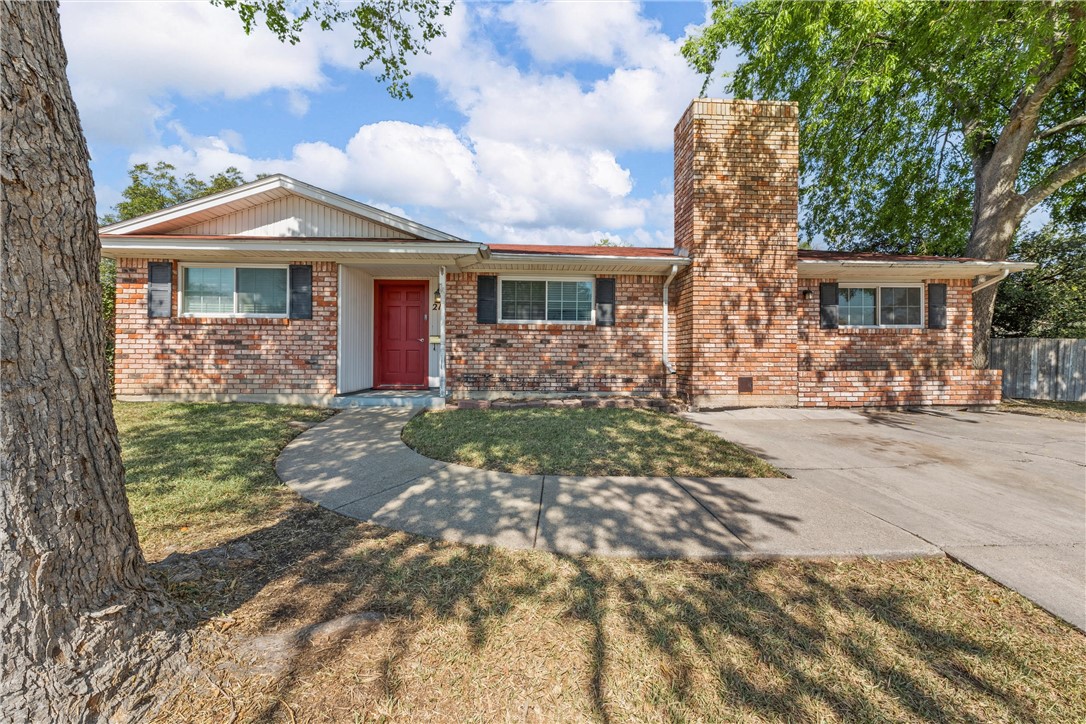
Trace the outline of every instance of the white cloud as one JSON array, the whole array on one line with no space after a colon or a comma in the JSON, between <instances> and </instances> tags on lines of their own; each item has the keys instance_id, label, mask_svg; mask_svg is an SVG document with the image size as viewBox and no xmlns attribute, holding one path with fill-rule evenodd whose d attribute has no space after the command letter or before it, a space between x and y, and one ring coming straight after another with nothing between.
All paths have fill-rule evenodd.
<instances>
[{"instance_id":1,"label":"white cloud","mask_svg":"<svg viewBox=\"0 0 1086 724\"><path fill-rule=\"evenodd\" d=\"M445 127L389 121L362 126L343 148L321 142L297 144L286 158L253 158L241 153L226 137L190 135L178 122L168 124L180 143L145 148L131 157L131 163L167 161L183 172L205 177L231 165L246 174L283 172L321 186L385 205L430 207L462 223L536 229L551 227L584 230L597 226L622 229L644 224L648 202L629 198L632 188L630 173L608 152L600 150L576 150L544 144L519 144L483 139L471 143Z\"/></svg>"},{"instance_id":2,"label":"white cloud","mask_svg":"<svg viewBox=\"0 0 1086 724\"><path fill-rule=\"evenodd\" d=\"M513 3L503 7L499 16L514 25L519 38L536 59L550 63L574 61L592 61L602 64L622 63L640 55L646 40L651 41L659 34L659 24L642 17L639 4L631 2L551 2Z\"/></svg>"},{"instance_id":3,"label":"white cloud","mask_svg":"<svg viewBox=\"0 0 1086 724\"><path fill-rule=\"evenodd\" d=\"M233 99L246 98L271 89L286 89L288 110L303 116L309 105L303 91L318 91L327 83L321 64L343 57L339 47L345 39L333 33L312 33L298 46L281 43L263 27L246 36L236 12L204 2L64 2L61 7L63 39L69 58L69 76L86 134L97 141L121 145L136 144L154 137L158 122L169 115L173 108L165 99L175 95L191 100L218 97Z\"/></svg>"},{"instance_id":4,"label":"white cloud","mask_svg":"<svg viewBox=\"0 0 1086 724\"><path fill-rule=\"evenodd\" d=\"M458 6L447 24L447 36L434 44L432 55L418 59L418 73L432 77L468 120L464 130L471 136L518 142L546 142L565 145L607 148L611 150L670 150L674 123L700 89L701 81L680 55L681 41L668 38L656 25L639 16L639 6L627 3L549 3L507 6L497 15L514 26L519 37L532 54L548 62L588 58L617 65L611 74L585 87L573 74L521 70L501 55L484 32L474 7ZM601 32L598 45L592 44L592 35Z\"/></svg>"},{"instance_id":5,"label":"white cloud","mask_svg":"<svg viewBox=\"0 0 1086 724\"><path fill-rule=\"evenodd\" d=\"M234 12L205 3L64 3L62 10L65 40L71 60L71 77L87 133L94 143L131 146L130 163L166 161L204 178L232 164L248 176L280 171L382 207L406 208L426 223L470 236L481 231L493 240L550 243L593 243L604 237L632 244L670 245L672 197L667 183L653 191L657 179L642 179L640 188L619 159L622 152L670 152L674 124L702 83L680 55L682 39L671 39L633 3L554 3L499 6L460 4L445 22L447 35L411 63L416 77L433 79L448 102L434 110L438 120L427 124L390 121L363 125L347 143L308 139L264 158L246 154L243 134L228 129L211 136L192 136L173 117L175 103L210 98L244 99L271 90L280 90L285 112L306 116L312 98L329 89L326 67L354 68L358 59L351 28L331 33L310 32L299 46L283 45L264 29L247 37ZM518 67L510 48L496 47L493 39L513 35L532 60ZM586 82L563 63L597 63L603 71Z\"/></svg>"}]
</instances>

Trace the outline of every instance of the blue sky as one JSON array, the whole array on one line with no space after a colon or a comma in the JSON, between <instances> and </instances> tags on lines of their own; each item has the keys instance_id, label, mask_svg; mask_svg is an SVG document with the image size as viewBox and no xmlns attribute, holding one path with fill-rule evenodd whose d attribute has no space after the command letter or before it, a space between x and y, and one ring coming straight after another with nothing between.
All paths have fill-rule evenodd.
<instances>
[{"instance_id":1,"label":"blue sky","mask_svg":"<svg viewBox=\"0 0 1086 724\"><path fill-rule=\"evenodd\" d=\"M672 127L703 82L678 55L684 36L706 20L707 6L700 2L649 2L459 3L446 23L447 35L432 46L432 54L415 59L411 101L393 101L369 71L360 71L349 27L325 34L311 28L298 46L282 45L264 28L246 37L234 12L200 2L63 2L61 8L62 29L69 56L69 75L90 147L100 212L118 202L132 164L164 160L204 178L233 164L246 174L281 172L476 241L591 245L605 236L632 245L672 245ZM717 81L709 94L721 93Z\"/></svg>"}]
</instances>

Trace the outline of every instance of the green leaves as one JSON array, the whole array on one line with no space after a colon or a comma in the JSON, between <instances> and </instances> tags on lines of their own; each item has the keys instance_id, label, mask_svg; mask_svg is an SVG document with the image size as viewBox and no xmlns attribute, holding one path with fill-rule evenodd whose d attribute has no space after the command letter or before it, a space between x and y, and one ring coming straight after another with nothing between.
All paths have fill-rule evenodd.
<instances>
[{"instance_id":1,"label":"green leaves","mask_svg":"<svg viewBox=\"0 0 1086 724\"><path fill-rule=\"evenodd\" d=\"M452 0L363 0L356 2L338 2L334 0L303 0L295 2L284 0L211 0L215 4L237 11L247 34L262 22L281 42L300 43L303 28L313 23L325 32L341 24L349 24L355 31L354 47L363 53L358 67L364 68L374 63L381 65L376 81L385 84L390 96L401 100L411 97L408 81L411 74L408 65L409 58L427 50L429 43L445 33L440 18L451 15Z\"/></svg>"},{"instance_id":2,"label":"green leaves","mask_svg":"<svg viewBox=\"0 0 1086 724\"><path fill-rule=\"evenodd\" d=\"M1037 269L1013 275L1001 285L997 297L993 322L993 335L1007 337L1086 337L1086 223L1073 224L1049 223L1040 230L1025 235L1016 242L1013 257L1040 263Z\"/></svg>"},{"instance_id":3,"label":"green leaves","mask_svg":"<svg viewBox=\"0 0 1086 724\"><path fill-rule=\"evenodd\" d=\"M153 169L147 164L138 164L129 169L130 185L122 192L123 200L113 207L112 211L100 220L100 224L107 225L157 211L190 200L233 188L247 182L236 167L229 167L223 171L213 175L206 181L196 178L192 172L178 179L173 165L159 161Z\"/></svg>"},{"instance_id":4,"label":"green leaves","mask_svg":"<svg viewBox=\"0 0 1086 724\"><path fill-rule=\"evenodd\" d=\"M862 0L855 2L783 2L779 0L755 0L741 5L716 5L711 24L685 44L683 52L693 67L709 76L727 46L740 51L744 58L727 87L734 96L798 101L801 114L803 232L807 241L822 239L833 247L931 253L962 253L971 232L975 165L989 156L1006 127L1026 121L1014 115L1015 101L1039 86L1068 43L1083 43L1086 23L1076 21L1074 3L922 2L915 0ZM1022 194L1068 160L1086 153L1086 124L1034 141L1006 175ZM1054 89L1039 108L1038 129L1050 128L1086 112L1086 87L1081 56L1073 72ZM1068 185L1046 202L1055 207L1067 203Z\"/></svg>"}]
</instances>

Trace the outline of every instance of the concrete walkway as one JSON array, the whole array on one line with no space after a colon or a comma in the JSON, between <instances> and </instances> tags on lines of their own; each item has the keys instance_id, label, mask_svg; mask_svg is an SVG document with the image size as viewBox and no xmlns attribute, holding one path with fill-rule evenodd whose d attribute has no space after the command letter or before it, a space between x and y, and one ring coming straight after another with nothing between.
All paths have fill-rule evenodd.
<instances>
[{"instance_id":1,"label":"concrete walkway","mask_svg":"<svg viewBox=\"0 0 1086 724\"><path fill-rule=\"evenodd\" d=\"M761 409L689 414L685 417L753 451L794 477L793 483L831 497L916 536L1018 592L1077 627L1086 629L1086 424L1017 414L944 410L908 413L874 413ZM761 498L760 503L772 508L772 502ZM848 535L864 536L859 530Z\"/></svg>"},{"instance_id":2,"label":"concrete walkway","mask_svg":"<svg viewBox=\"0 0 1086 724\"><path fill-rule=\"evenodd\" d=\"M400 430L415 412L411 410L347 410L303 433L284 450L276 464L280 479L301 495L341 514L392 528L451 541L576 554L654 558L777 557L829 558L865 556L891 558L938 555L940 549L917 536L823 490L794 479L523 476L492 472L431 460L415 453L400 441Z\"/></svg>"}]
</instances>

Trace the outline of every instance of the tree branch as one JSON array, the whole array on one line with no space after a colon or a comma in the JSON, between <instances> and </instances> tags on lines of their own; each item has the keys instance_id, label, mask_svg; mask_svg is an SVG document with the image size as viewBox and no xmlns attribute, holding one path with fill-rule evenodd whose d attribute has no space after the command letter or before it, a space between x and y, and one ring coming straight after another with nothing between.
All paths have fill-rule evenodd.
<instances>
[{"instance_id":1,"label":"tree branch","mask_svg":"<svg viewBox=\"0 0 1086 724\"><path fill-rule=\"evenodd\" d=\"M1080 126L1086 125L1086 115L1081 115L1042 131L1038 131L1033 138L1036 140L1042 140L1049 137L1070 129Z\"/></svg>"},{"instance_id":2,"label":"tree branch","mask_svg":"<svg viewBox=\"0 0 1086 724\"><path fill-rule=\"evenodd\" d=\"M1056 169L1022 196L1027 209L1035 206L1067 183L1086 173L1086 153Z\"/></svg>"},{"instance_id":3,"label":"tree branch","mask_svg":"<svg viewBox=\"0 0 1086 724\"><path fill-rule=\"evenodd\" d=\"M1041 105L1046 98L1070 73L1074 67L1078 49L1077 45L1066 38L1061 47L1054 50L1053 57L1054 63L1051 69L1046 74L1040 65L1035 70L1040 76L1031 93L1028 86L1023 88L1011 111L1012 118L1016 116L1028 118L1037 114ZM1081 19L1083 11L1073 9L1071 13L1073 18Z\"/></svg>"}]
</instances>

